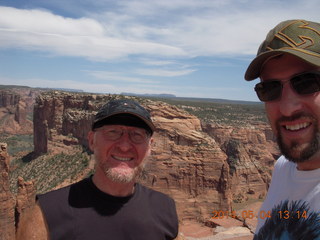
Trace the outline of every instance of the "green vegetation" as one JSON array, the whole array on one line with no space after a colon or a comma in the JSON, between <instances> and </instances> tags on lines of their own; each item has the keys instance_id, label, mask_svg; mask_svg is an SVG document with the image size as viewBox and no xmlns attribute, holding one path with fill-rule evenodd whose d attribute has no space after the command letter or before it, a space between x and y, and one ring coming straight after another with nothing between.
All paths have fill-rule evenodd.
<instances>
[{"instance_id":1,"label":"green vegetation","mask_svg":"<svg viewBox=\"0 0 320 240\"><path fill-rule=\"evenodd\" d=\"M188 99L176 98L164 99L156 99L176 106L196 116L204 122L207 123L215 123L224 125L239 126L249 125L253 123L255 124L261 122L266 123L267 119L265 114L264 105L258 102L230 101L216 100L216 102L212 99Z\"/></svg>"},{"instance_id":2,"label":"green vegetation","mask_svg":"<svg viewBox=\"0 0 320 240\"><path fill-rule=\"evenodd\" d=\"M232 175L236 172L238 164L239 164L239 149L241 145L241 143L239 140L231 139L227 144L226 149L226 153L228 156L227 162L228 162L230 170L230 174Z\"/></svg>"},{"instance_id":3,"label":"green vegetation","mask_svg":"<svg viewBox=\"0 0 320 240\"><path fill-rule=\"evenodd\" d=\"M34 157L32 153L30 153L22 158L16 161L14 166L11 166L13 170L10 175L10 183L12 192L17 192L17 179L20 175L25 181L33 180L37 187L37 193L43 193L48 191L54 188L66 180L72 180L87 167L89 163L89 158L87 154L79 151L71 155L69 155L62 153L53 156L43 155L38 157Z\"/></svg>"},{"instance_id":4,"label":"green vegetation","mask_svg":"<svg viewBox=\"0 0 320 240\"><path fill-rule=\"evenodd\" d=\"M33 111L29 112L27 114L27 120L33 121Z\"/></svg>"},{"instance_id":5,"label":"green vegetation","mask_svg":"<svg viewBox=\"0 0 320 240\"><path fill-rule=\"evenodd\" d=\"M2 134L0 137L0 142L4 142L7 143L8 147L8 152L11 157L15 158L19 153L24 152L28 152L33 151L33 135L16 135Z\"/></svg>"}]
</instances>

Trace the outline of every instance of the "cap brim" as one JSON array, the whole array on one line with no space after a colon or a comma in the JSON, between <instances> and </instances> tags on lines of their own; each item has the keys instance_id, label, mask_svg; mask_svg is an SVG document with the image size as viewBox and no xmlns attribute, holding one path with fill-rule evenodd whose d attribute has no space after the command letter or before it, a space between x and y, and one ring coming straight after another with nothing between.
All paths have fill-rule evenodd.
<instances>
[{"instance_id":1,"label":"cap brim","mask_svg":"<svg viewBox=\"0 0 320 240\"><path fill-rule=\"evenodd\" d=\"M156 128L155 127L153 123L149 120L137 114L130 112L122 111L118 111L120 112L116 112L106 116L105 117L98 120L94 122L94 124L98 122L102 121L113 116L123 114L128 114L136 117L140 119L148 125L152 131L153 132L154 132Z\"/></svg>"},{"instance_id":2,"label":"cap brim","mask_svg":"<svg viewBox=\"0 0 320 240\"><path fill-rule=\"evenodd\" d=\"M261 69L263 65L267 60L272 59L272 58L285 53L293 55L310 64L313 65L320 67L320 60L319 56L314 55L307 51L301 49L297 49L287 48L289 49L274 50L263 53L258 56L251 62L246 71L245 76L245 80L250 81L255 79L259 77L261 72Z\"/></svg>"}]
</instances>

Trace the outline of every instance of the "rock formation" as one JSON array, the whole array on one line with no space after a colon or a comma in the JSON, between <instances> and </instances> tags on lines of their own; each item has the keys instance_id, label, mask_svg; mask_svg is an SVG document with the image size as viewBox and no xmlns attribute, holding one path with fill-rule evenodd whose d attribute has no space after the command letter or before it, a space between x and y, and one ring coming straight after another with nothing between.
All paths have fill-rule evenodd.
<instances>
[{"instance_id":1,"label":"rock formation","mask_svg":"<svg viewBox=\"0 0 320 240\"><path fill-rule=\"evenodd\" d=\"M179 214L181 220L188 219L206 221L211 215L212 211L219 210L231 210L233 201L242 202L251 198L255 199L264 197L270 180L270 173L277 151L268 126L253 126L249 129L224 126L216 126L212 124L204 124L196 117L174 106L160 102L143 99L139 99L140 103L150 110L157 129L152 153L141 180L145 184L153 188L171 195L176 201ZM87 147L87 133L90 129L93 116L101 105L112 98L124 98L121 96L65 93L56 91L42 94L37 98L34 109L34 149L36 153L52 153L72 150L72 146L79 145Z\"/></svg>"},{"instance_id":2,"label":"rock formation","mask_svg":"<svg viewBox=\"0 0 320 240\"><path fill-rule=\"evenodd\" d=\"M86 95L65 93L56 91L54 92L50 92L39 96L36 100L34 108L34 149L36 153L44 153L48 152L49 142L61 142L66 144L64 145L72 145L80 144L86 146L87 144L87 134L91 127L92 113L97 107L95 102L104 102L105 97L97 95ZM55 150L51 148L50 150Z\"/></svg>"},{"instance_id":3,"label":"rock formation","mask_svg":"<svg viewBox=\"0 0 320 240\"><path fill-rule=\"evenodd\" d=\"M0 240L11 240L15 239L15 200L9 188L9 156L7 152L7 143L0 143Z\"/></svg>"},{"instance_id":4,"label":"rock formation","mask_svg":"<svg viewBox=\"0 0 320 240\"><path fill-rule=\"evenodd\" d=\"M144 183L149 186L160 191L170 194L176 201L179 214L181 220L191 219L204 221L214 209L220 209L229 210L231 206L231 195L229 181L229 167L226 160L227 156L220 148L214 139L201 130L201 123L199 119L173 106L158 102L151 102L145 105L150 111L156 125L157 131L151 159L146 167L146 179Z\"/></svg>"},{"instance_id":5,"label":"rock formation","mask_svg":"<svg viewBox=\"0 0 320 240\"><path fill-rule=\"evenodd\" d=\"M33 182L31 181L29 181L25 182L23 178L19 177L18 180L18 193L16 197L16 224L17 224L19 220L19 216L28 208L32 207L34 205L35 201L36 189Z\"/></svg>"},{"instance_id":6,"label":"rock formation","mask_svg":"<svg viewBox=\"0 0 320 240\"><path fill-rule=\"evenodd\" d=\"M203 126L204 130L218 142L221 148L228 156L227 161L230 168L229 172L233 196L232 198L234 202L243 202L249 199L262 199L265 195L271 179L271 171L273 167L275 159L279 156L279 151L273 139L272 131L268 125L252 125L251 128L237 128L226 126L217 126L213 124L207 124Z\"/></svg>"},{"instance_id":7,"label":"rock formation","mask_svg":"<svg viewBox=\"0 0 320 240\"><path fill-rule=\"evenodd\" d=\"M7 143L0 143L0 240L14 240L15 238L16 227L19 221L20 214L28 208L34 205L35 199L36 190L33 182L26 182L21 178L19 178L18 183L18 194L16 195L12 194L10 187L9 181L10 163L10 158L7 151Z\"/></svg>"},{"instance_id":8,"label":"rock formation","mask_svg":"<svg viewBox=\"0 0 320 240\"><path fill-rule=\"evenodd\" d=\"M33 102L34 94L30 91L27 96L24 92L21 96L19 91L9 90L0 90L0 117L1 123L0 130L4 133L15 134L19 133L20 134L32 133L32 121L28 119L28 114L31 113L31 109Z\"/></svg>"}]
</instances>

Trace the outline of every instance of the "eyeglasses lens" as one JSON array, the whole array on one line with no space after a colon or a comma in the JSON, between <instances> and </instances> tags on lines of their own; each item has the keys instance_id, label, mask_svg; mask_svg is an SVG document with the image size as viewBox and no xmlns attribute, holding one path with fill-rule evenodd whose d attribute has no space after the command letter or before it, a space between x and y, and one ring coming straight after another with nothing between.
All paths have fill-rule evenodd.
<instances>
[{"instance_id":1,"label":"eyeglasses lens","mask_svg":"<svg viewBox=\"0 0 320 240\"><path fill-rule=\"evenodd\" d=\"M130 140L134 143L140 144L141 143L146 142L149 136L145 130L143 129L137 129L125 131L124 129L118 128L108 128L103 130L103 133L106 138L107 139L113 141L119 140L123 135L126 131L128 133L129 137Z\"/></svg>"}]
</instances>

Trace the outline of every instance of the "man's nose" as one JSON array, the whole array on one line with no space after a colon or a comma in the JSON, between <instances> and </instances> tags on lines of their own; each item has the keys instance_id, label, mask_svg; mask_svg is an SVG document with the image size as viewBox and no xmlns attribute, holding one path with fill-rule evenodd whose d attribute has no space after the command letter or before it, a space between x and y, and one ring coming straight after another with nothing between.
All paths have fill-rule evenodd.
<instances>
[{"instance_id":1,"label":"man's nose","mask_svg":"<svg viewBox=\"0 0 320 240\"><path fill-rule=\"evenodd\" d=\"M131 142L130 137L128 133L129 132L124 132L123 134L118 141L118 145L121 150L121 151L125 152L131 149L132 147L132 140Z\"/></svg>"},{"instance_id":2,"label":"man's nose","mask_svg":"<svg viewBox=\"0 0 320 240\"><path fill-rule=\"evenodd\" d=\"M296 112L301 110L303 104L302 103L301 96L297 93L295 91L291 86L289 82L285 82L283 86L281 99L279 100L280 102L280 112L281 112L283 116L290 116L294 114Z\"/></svg>"}]
</instances>

